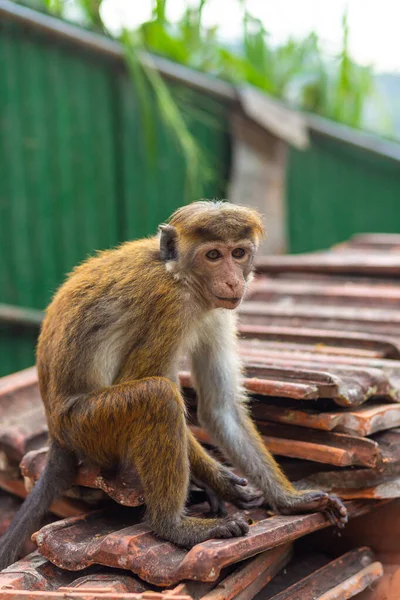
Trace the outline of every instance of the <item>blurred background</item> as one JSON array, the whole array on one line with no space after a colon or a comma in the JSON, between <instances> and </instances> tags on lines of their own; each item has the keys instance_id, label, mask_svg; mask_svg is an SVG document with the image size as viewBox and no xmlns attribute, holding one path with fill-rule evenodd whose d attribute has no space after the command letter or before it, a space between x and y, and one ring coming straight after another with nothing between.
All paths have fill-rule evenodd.
<instances>
[{"instance_id":1,"label":"blurred background","mask_svg":"<svg viewBox=\"0 0 400 600\"><path fill-rule=\"evenodd\" d=\"M325 248L360 232L400 232L400 47L400 5L390 0L266 0L157 0L27 0L23 2L0 1L0 376L34 363L34 348L43 310L66 273L95 250L111 247L125 240L150 235L180 205L202 197L219 198L256 206L265 214L268 234L263 253L305 252Z\"/></svg>"}]
</instances>

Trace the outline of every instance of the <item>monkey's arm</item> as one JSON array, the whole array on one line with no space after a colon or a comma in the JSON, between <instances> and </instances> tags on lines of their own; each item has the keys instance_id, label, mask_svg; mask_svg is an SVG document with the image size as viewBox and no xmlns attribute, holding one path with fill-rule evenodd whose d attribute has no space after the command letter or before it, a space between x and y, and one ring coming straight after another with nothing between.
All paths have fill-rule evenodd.
<instances>
[{"instance_id":1,"label":"monkey's arm","mask_svg":"<svg viewBox=\"0 0 400 600\"><path fill-rule=\"evenodd\" d=\"M287 479L272 456L265 447L262 439L248 413L246 404L247 398L241 386L241 367L237 350L235 315L231 312L218 310L213 312L201 329L201 336L192 356L192 368L198 399L198 420L209 432L217 444L246 477L260 489L273 509L283 514L318 511L327 511L332 520L342 526L347 520L347 511L339 498L321 491L298 491Z\"/></svg>"}]
</instances>

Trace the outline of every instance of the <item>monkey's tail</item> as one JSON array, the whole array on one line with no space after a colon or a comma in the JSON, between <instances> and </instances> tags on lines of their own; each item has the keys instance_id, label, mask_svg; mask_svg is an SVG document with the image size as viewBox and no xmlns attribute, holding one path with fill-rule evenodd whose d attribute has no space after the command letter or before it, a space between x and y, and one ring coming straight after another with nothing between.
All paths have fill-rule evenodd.
<instances>
[{"instance_id":1,"label":"monkey's tail","mask_svg":"<svg viewBox=\"0 0 400 600\"><path fill-rule=\"evenodd\" d=\"M47 464L37 483L18 511L5 535L0 540L0 570L4 569L18 558L25 542L40 526L50 506L55 499L69 488L73 482L76 472L77 464L75 455L52 441L49 452Z\"/></svg>"}]
</instances>

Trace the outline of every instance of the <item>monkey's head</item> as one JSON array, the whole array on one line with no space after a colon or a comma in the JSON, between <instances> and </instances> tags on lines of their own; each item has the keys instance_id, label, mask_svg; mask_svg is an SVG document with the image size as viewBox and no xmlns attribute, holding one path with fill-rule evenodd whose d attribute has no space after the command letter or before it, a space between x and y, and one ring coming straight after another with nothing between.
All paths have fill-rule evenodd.
<instances>
[{"instance_id":1,"label":"monkey's head","mask_svg":"<svg viewBox=\"0 0 400 600\"><path fill-rule=\"evenodd\" d=\"M250 278L257 249L264 232L261 216L253 209L224 202L199 201L178 209L171 217L168 224L160 226L160 258L165 261L167 270L173 274L176 279L186 282L209 307L233 309L238 306L246 291L246 285Z\"/></svg>"}]
</instances>

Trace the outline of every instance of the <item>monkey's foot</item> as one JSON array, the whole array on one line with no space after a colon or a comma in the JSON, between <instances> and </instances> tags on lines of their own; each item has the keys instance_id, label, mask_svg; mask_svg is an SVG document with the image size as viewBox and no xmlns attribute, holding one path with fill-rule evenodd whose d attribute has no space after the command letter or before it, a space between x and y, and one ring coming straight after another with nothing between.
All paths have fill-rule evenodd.
<instances>
[{"instance_id":1,"label":"monkey's foot","mask_svg":"<svg viewBox=\"0 0 400 600\"><path fill-rule=\"evenodd\" d=\"M348 517L347 510L342 501L335 495L320 491L310 491L291 499L289 506L277 506L279 513L287 515L292 514L314 512L322 512L326 514L332 524L340 528L344 527L348 521Z\"/></svg>"},{"instance_id":2,"label":"monkey's foot","mask_svg":"<svg viewBox=\"0 0 400 600\"><path fill-rule=\"evenodd\" d=\"M160 524L157 520L152 527L153 531L162 538L184 547L191 548L195 545L210 539L232 538L245 535L249 530L249 524L241 514L235 514L224 518L203 518L184 516L180 522L168 523L162 522L163 530L160 529Z\"/></svg>"},{"instance_id":3,"label":"monkey's foot","mask_svg":"<svg viewBox=\"0 0 400 600\"><path fill-rule=\"evenodd\" d=\"M210 538L225 538L238 537L247 534L249 530L249 525L245 519L240 515L233 515L220 520L219 524L212 528L210 532Z\"/></svg>"}]
</instances>

